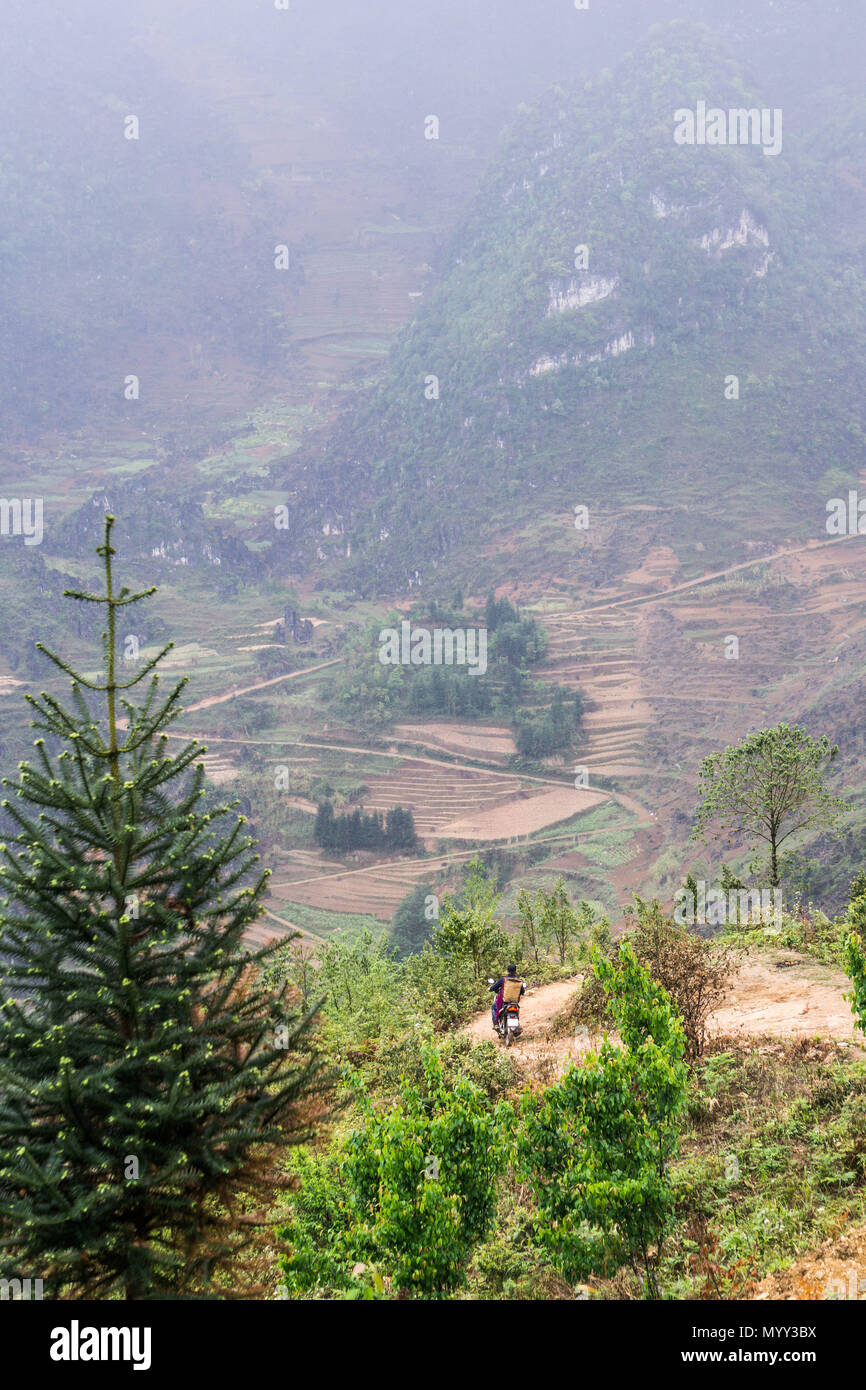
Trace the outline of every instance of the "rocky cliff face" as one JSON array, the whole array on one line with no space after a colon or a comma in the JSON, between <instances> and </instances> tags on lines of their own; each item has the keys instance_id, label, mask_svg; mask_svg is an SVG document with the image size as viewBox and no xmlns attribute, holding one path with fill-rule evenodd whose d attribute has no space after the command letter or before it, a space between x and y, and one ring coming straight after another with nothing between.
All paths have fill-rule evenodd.
<instances>
[{"instance_id":1,"label":"rocky cliff face","mask_svg":"<svg viewBox=\"0 0 866 1390\"><path fill-rule=\"evenodd\" d=\"M852 382L843 383L837 368L862 377L863 281L846 270L852 258L850 202L858 197L855 178L827 189L826 165L799 146L769 160L753 145L689 146L675 142L675 113L701 92L722 108L766 104L711 35L676 25L653 36L621 68L572 93L560 88L521 112L440 266L440 279L396 342L379 388L357 398L326 443L300 452L274 483L295 489L299 524L279 560L298 571L343 572L362 590L425 589L462 552L467 576L486 525L530 497L539 516L593 497L603 509L647 500L676 506L685 489L694 498L778 478L781 490L774 526L795 528L803 514L797 499L827 467L815 438L825 438L839 466L860 467ZM735 556L753 535L729 531Z\"/></svg>"},{"instance_id":2,"label":"rocky cliff face","mask_svg":"<svg viewBox=\"0 0 866 1390\"><path fill-rule=\"evenodd\" d=\"M250 576L262 567L241 540L209 522L199 501L186 497L165 495L163 479L152 474L122 487L102 488L93 493L89 501L68 517L45 539L45 550L89 556L100 542L104 515L110 512L117 517L117 539L122 544L125 556L174 567L188 566L227 571L236 577Z\"/></svg>"}]
</instances>

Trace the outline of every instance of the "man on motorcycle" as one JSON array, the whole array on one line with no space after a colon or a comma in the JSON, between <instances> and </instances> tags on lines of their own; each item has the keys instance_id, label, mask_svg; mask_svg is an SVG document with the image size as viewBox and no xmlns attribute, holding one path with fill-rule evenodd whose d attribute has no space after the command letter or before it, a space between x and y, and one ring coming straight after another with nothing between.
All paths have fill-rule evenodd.
<instances>
[{"instance_id":1,"label":"man on motorcycle","mask_svg":"<svg viewBox=\"0 0 866 1390\"><path fill-rule=\"evenodd\" d=\"M525 992L526 986L516 978L516 965L510 964L507 968L507 974L494 982L489 987L489 991L497 995L491 1008L492 1022L495 1029L498 1017L504 1003L516 1003Z\"/></svg>"}]
</instances>

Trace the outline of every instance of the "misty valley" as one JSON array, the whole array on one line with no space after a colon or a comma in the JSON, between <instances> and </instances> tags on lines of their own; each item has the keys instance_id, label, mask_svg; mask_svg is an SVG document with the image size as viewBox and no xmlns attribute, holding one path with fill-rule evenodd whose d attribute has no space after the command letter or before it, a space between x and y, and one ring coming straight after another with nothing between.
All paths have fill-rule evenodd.
<instances>
[{"instance_id":1,"label":"misty valley","mask_svg":"<svg viewBox=\"0 0 866 1390\"><path fill-rule=\"evenodd\" d=\"M835 1369L855 1348L849 1309L866 1287L866 560L865 546L866 168L863 14L856 0L657 0L438 0L436 5L145 0L133 9L80 0L56 13L9 0L0 112L0 1303L20 1304L23 1354L51 1375L93 1374L89 1362L221 1374L301 1342L291 1306L356 1301L578 1305L618 1342L624 1367L715 1360ZM248 1307L278 1303L265 1332Z\"/></svg>"}]
</instances>

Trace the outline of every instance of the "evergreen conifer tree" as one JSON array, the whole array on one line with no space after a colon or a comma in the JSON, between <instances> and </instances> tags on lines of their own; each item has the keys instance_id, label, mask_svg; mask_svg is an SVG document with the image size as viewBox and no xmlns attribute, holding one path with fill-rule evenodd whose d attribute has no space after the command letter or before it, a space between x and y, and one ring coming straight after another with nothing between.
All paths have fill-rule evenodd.
<instances>
[{"instance_id":1,"label":"evergreen conifer tree","mask_svg":"<svg viewBox=\"0 0 866 1390\"><path fill-rule=\"evenodd\" d=\"M29 697L39 732L34 763L22 763L5 806L18 831L0 855L0 1275L43 1278L46 1296L147 1298L232 1295L259 1226L270 1226L274 1214L256 1209L282 1186L271 1167L287 1143L304 1141L319 1108L323 1072L307 1036L313 1014L302 1015L261 981L260 965L272 948L247 950L242 936L259 915L267 875L258 871L252 842L230 806L206 809L200 746L192 740L172 756L165 731L178 716L184 679L163 699L155 669L168 647L124 682L118 678L118 621L128 608L154 592L115 591L110 516L101 548L106 593L66 592L81 603L102 605L107 614L103 678L89 680L50 652L45 653L73 682L69 708L49 693ZM125 694L148 678L140 704L132 706Z\"/></svg>"}]
</instances>

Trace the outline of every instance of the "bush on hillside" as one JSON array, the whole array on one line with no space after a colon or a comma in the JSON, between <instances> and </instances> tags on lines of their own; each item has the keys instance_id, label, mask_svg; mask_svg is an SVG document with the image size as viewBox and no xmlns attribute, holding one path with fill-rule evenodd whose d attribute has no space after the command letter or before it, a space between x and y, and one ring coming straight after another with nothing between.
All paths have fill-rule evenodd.
<instances>
[{"instance_id":1,"label":"bush on hillside","mask_svg":"<svg viewBox=\"0 0 866 1390\"><path fill-rule=\"evenodd\" d=\"M702 1055L706 1044L706 1024L709 1017L726 996L733 967L733 952L695 935L665 916L658 902L647 903L636 897L635 906L627 915L631 917L630 943L640 964L647 968L652 979L665 989L682 1021L686 1039L686 1058L690 1063ZM580 990L555 1019L552 1031L560 1036L585 1028L594 1031L613 1027L615 1022L606 993L596 975L589 974Z\"/></svg>"}]
</instances>

